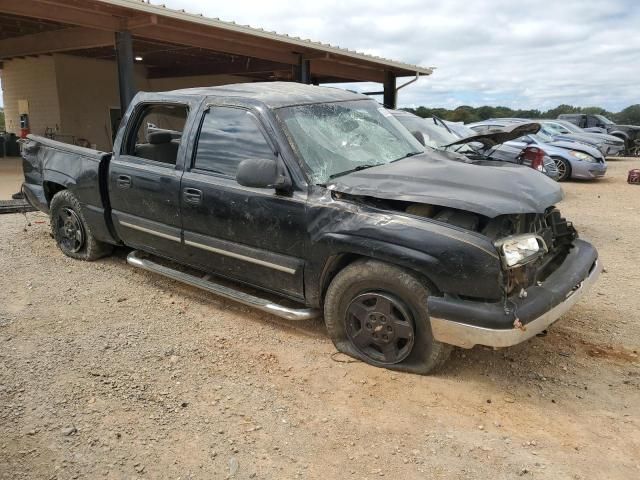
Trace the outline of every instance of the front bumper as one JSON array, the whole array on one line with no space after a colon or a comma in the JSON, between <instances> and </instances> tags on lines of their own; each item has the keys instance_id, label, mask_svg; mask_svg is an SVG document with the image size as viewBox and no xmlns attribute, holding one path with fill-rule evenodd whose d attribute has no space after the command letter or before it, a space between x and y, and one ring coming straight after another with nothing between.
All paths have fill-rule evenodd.
<instances>
[{"instance_id":1,"label":"front bumper","mask_svg":"<svg viewBox=\"0 0 640 480\"><path fill-rule=\"evenodd\" d=\"M606 173L607 169L606 163L595 163L580 161L573 161L571 164L572 171L571 178L578 179L592 179L604 177Z\"/></svg>"},{"instance_id":2,"label":"front bumper","mask_svg":"<svg viewBox=\"0 0 640 480\"><path fill-rule=\"evenodd\" d=\"M625 147L624 142L623 144L617 145L605 145L605 152L602 153L606 156L618 156L623 154L625 149Z\"/></svg>"},{"instance_id":3,"label":"front bumper","mask_svg":"<svg viewBox=\"0 0 640 480\"><path fill-rule=\"evenodd\" d=\"M540 285L529 287L525 298L512 297L508 303L509 311L505 311L503 302L489 303L443 297L429 297L428 304L432 333L435 340L464 348L470 348L477 344L494 347L508 347L525 341L546 329L571 308L589 289L596 281L602 269L597 258L597 251L590 243L576 239L575 245L562 264Z\"/></svg>"}]
</instances>

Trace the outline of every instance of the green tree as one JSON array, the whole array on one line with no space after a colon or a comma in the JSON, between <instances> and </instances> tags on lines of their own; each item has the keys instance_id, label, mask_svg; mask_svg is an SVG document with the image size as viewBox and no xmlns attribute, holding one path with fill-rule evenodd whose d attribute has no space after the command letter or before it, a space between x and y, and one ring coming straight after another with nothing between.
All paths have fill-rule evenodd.
<instances>
[{"instance_id":1,"label":"green tree","mask_svg":"<svg viewBox=\"0 0 640 480\"><path fill-rule=\"evenodd\" d=\"M596 115L611 116L612 114L605 109L600 107L594 106L590 107L585 107L581 108L581 113Z\"/></svg>"},{"instance_id":2,"label":"green tree","mask_svg":"<svg viewBox=\"0 0 640 480\"><path fill-rule=\"evenodd\" d=\"M446 120L458 122L470 123L493 118L515 118L536 119L540 118L551 119L557 118L558 115L566 113L577 113L600 114L605 116L620 124L631 124L640 125L640 104L632 105L617 113L609 112L605 109L597 106L587 107L578 107L562 104L546 111L536 109L514 109L503 106L486 106L474 107L463 105L452 110L444 108L432 108L424 106L403 109L424 118L436 116Z\"/></svg>"},{"instance_id":3,"label":"green tree","mask_svg":"<svg viewBox=\"0 0 640 480\"><path fill-rule=\"evenodd\" d=\"M476 109L476 113L481 120L484 120L496 117L495 112L495 107L489 106L482 106Z\"/></svg>"},{"instance_id":4,"label":"green tree","mask_svg":"<svg viewBox=\"0 0 640 480\"><path fill-rule=\"evenodd\" d=\"M4 131L5 129L5 117L3 108L0 108L0 131Z\"/></svg>"},{"instance_id":5,"label":"green tree","mask_svg":"<svg viewBox=\"0 0 640 480\"><path fill-rule=\"evenodd\" d=\"M640 125L640 104L636 104L628 107L613 116L616 122L620 124Z\"/></svg>"},{"instance_id":6,"label":"green tree","mask_svg":"<svg viewBox=\"0 0 640 480\"><path fill-rule=\"evenodd\" d=\"M564 104L558 106L545 112L544 116L547 118L557 118L558 115L563 114L580 113L580 108Z\"/></svg>"},{"instance_id":7,"label":"green tree","mask_svg":"<svg viewBox=\"0 0 640 480\"><path fill-rule=\"evenodd\" d=\"M470 106L460 106L455 109L451 114L446 116L446 119L451 121L468 123L475 122L480 120L475 108Z\"/></svg>"}]
</instances>

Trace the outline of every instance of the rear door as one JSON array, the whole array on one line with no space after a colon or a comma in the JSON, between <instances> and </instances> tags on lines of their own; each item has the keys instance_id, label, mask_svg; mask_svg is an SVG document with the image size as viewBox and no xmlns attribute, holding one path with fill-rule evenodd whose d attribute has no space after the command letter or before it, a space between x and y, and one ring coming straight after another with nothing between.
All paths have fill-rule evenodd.
<instances>
[{"instance_id":1,"label":"rear door","mask_svg":"<svg viewBox=\"0 0 640 480\"><path fill-rule=\"evenodd\" d=\"M165 256L172 257L181 240L180 203L180 182L182 175L181 162L176 162L185 149L182 137L188 115L188 106L177 103L149 103L139 105L132 117L124 139L109 168L109 195L115 227L120 238L128 245Z\"/></svg>"},{"instance_id":2,"label":"rear door","mask_svg":"<svg viewBox=\"0 0 640 480\"><path fill-rule=\"evenodd\" d=\"M282 196L272 188L252 188L239 185L235 178L238 163L247 158L274 158L278 155L275 143L256 114L248 109L229 106L210 106L203 111L198 132L190 159L186 164L181 186L182 224L187 262L218 274L299 299L303 298L303 263L306 234L306 201L302 195Z\"/></svg>"}]
</instances>

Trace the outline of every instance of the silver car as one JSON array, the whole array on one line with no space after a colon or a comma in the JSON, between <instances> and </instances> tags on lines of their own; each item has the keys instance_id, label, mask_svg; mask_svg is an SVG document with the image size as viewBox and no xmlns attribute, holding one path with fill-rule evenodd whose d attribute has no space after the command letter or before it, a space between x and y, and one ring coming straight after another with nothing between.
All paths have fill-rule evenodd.
<instances>
[{"instance_id":1,"label":"silver car","mask_svg":"<svg viewBox=\"0 0 640 480\"><path fill-rule=\"evenodd\" d=\"M505 143L505 145L521 148L528 146L535 146L543 150L556 163L560 176L559 181L565 181L571 179L595 179L605 177L607 166L604 155L597 149L582 143L569 141L557 140L541 131L535 134L526 135L519 138ZM493 119L468 125L467 126L480 133L515 123L512 119Z\"/></svg>"},{"instance_id":2,"label":"silver car","mask_svg":"<svg viewBox=\"0 0 640 480\"><path fill-rule=\"evenodd\" d=\"M542 120L546 128L555 132L560 135L572 135L579 136L586 139L592 139L598 142L600 151L606 156L615 156L623 154L625 149L625 141L615 136L603 133L588 132L568 121L562 120Z\"/></svg>"},{"instance_id":3,"label":"silver car","mask_svg":"<svg viewBox=\"0 0 640 480\"><path fill-rule=\"evenodd\" d=\"M406 128L425 146L451 153L464 155L471 160L487 160L519 164L533 168L555 180L559 180L559 173L554 161L540 150L526 145L520 148L506 145L509 139L516 138L524 134L515 132L515 128L500 129L487 134L479 135L475 131L468 129L468 135L460 134L450 127L448 123L438 118L428 118L424 119L406 111L391 111L395 118ZM535 132L540 128L538 124L528 124L523 126L523 132ZM533 128L526 129L528 125Z\"/></svg>"}]
</instances>

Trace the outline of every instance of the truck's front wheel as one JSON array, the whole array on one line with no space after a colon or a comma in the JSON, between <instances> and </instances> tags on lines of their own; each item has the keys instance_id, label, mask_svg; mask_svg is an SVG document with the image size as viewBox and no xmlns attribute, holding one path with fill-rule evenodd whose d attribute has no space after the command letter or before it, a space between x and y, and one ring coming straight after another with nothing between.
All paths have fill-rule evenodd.
<instances>
[{"instance_id":1,"label":"truck's front wheel","mask_svg":"<svg viewBox=\"0 0 640 480\"><path fill-rule=\"evenodd\" d=\"M95 239L82 213L79 201L69 190L62 190L53 197L50 206L50 218L52 234L62 252L66 255L73 258L88 261L94 260L111 253L113 247Z\"/></svg>"},{"instance_id":2,"label":"truck's front wheel","mask_svg":"<svg viewBox=\"0 0 640 480\"><path fill-rule=\"evenodd\" d=\"M363 260L350 265L336 275L329 287L325 299L324 317L330 336L338 350L375 366L423 374L429 373L443 364L450 355L451 347L433 340L426 305L429 289L426 284L410 272L398 267L374 260Z\"/></svg>"}]
</instances>

